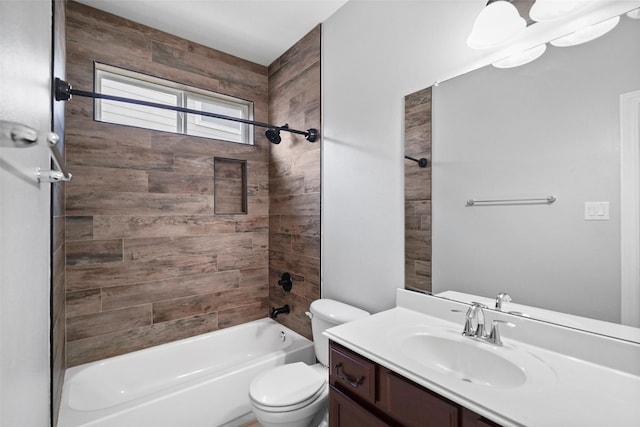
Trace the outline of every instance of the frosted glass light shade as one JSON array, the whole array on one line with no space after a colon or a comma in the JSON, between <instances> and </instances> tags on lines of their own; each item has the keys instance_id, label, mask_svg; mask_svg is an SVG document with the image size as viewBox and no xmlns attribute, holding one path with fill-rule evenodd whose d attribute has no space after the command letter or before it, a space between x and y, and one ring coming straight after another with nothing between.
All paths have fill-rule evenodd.
<instances>
[{"instance_id":1,"label":"frosted glass light shade","mask_svg":"<svg viewBox=\"0 0 640 427\"><path fill-rule=\"evenodd\" d=\"M629 18L636 19L640 19L640 8L637 8L627 13L627 15Z\"/></svg>"},{"instance_id":2,"label":"frosted glass light shade","mask_svg":"<svg viewBox=\"0 0 640 427\"><path fill-rule=\"evenodd\" d=\"M578 10L589 2L585 0L536 0L529 12L530 16L533 20L538 22L549 21L563 17Z\"/></svg>"},{"instance_id":3,"label":"frosted glass light shade","mask_svg":"<svg viewBox=\"0 0 640 427\"><path fill-rule=\"evenodd\" d=\"M550 43L557 47L565 47L578 45L595 39L605 34L614 28L618 23L621 17L617 16L615 17L591 26L576 31L568 35L552 41Z\"/></svg>"},{"instance_id":4,"label":"frosted glass light shade","mask_svg":"<svg viewBox=\"0 0 640 427\"><path fill-rule=\"evenodd\" d=\"M474 49L487 49L501 45L506 41L515 37L526 27L526 21L519 14L516 8L509 2L502 0L498 0L493 2L484 8L477 18L473 26L472 31L467 40L467 45Z\"/></svg>"},{"instance_id":5,"label":"frosted glass light shade","mask_svg":"<svg viewBox=\"0 0 640 427\"><path fill-rule=\"evenodd\" d=\"M497 68L510 68L520 66L528 63L533 61L541 56L546 50L546 44L542 44L533 48L528 49L524 51L510 56L501 60L495 62L492 65Z\"/></svg>"}]
</instances>

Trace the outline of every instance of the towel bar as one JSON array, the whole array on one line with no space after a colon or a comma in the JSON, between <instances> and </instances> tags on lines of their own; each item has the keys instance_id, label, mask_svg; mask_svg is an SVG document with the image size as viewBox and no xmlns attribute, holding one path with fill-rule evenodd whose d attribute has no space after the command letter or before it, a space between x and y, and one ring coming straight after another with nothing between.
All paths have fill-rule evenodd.
<instances>
[{"instance_id":1,"label":"towel bar","mask_svg":"<svg viewBox=\"0 0 640 427\"><path fill-rule=\"evenodd\" d=\"M533 198L511 199L502 199L484 200L480 200L470 199L466 201L466 206L474 206L480 204L531 204L544 203L549 204L553 203L558 199L552 195L545 198Z\"/></svg>"}]
</instances>

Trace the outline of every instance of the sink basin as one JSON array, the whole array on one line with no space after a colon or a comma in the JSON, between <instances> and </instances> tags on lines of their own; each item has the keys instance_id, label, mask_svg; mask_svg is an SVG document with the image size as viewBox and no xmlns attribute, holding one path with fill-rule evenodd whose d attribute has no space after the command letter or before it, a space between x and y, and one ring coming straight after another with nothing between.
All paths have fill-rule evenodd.
<instances>
[{"instance_id":1,"label":"sink basin","mask_svg":"<svg viewBox=\"0 0 640 427\"><path fill-rule=\"evenodd\" d=\"M418 334L410 336L403 340L402 351L413 358L418 358L429 366L446 374L452 375L466 382L487 386L498 387L515 387L523 385L526 381L526 375L523 369L514 363L490 350L489 345L487 349L480 347L483 343L468 342L425 334Z\"/></svg>"},{"instance_id":2,"label":"sink basin","mask_svg":"<svg viewBox=\"0 0 640 427\"><path fill-rule=\"evenodd\" d=\"M444 326L432 325L406 325L390 330L389 339L398 356L420 369L427 369L433 374L441 376L442 381L455 380L483 387L498 389L505 389L521 387L536 388L547 386L558 381L555 371L540 358L519 347L507 343L501 347L460 335L459 330Z\"/></svg>"}]
</instances>

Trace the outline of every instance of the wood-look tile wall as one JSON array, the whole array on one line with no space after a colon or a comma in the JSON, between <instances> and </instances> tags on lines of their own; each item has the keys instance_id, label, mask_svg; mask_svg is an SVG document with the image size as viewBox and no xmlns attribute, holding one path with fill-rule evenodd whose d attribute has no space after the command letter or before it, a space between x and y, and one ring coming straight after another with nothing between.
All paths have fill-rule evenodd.
<instances>
[{"instance_id":1,"label":"wood-look tile wall","mask_svg":"<svg viewBox=\"0 0 640 427\"><path fill-rule=\"evenodd\" d=\"M92 101L75 96L66 106L66 163L74 178L66 187L66 291L67 365L71 366L234 325L266 316L269 308L269 172L268 142L259 128L255 135L255 147L97 122L93 120ZM253 101L255 121L268 122L268 72L267 68L74 2L69 2L66 21L67 47L67 79L76 89L93 90L93 61L121 67ZM213 168L215 157L246 161L246 191L248 214L214 215L214 191Z\"/></svg>"},{"instance_id":2,"label":"wood-look tile wall","mask_svg":"<svg viewBox=\"0 0 640 427\"><path fill-rule=\"evenodd\" d=\"M416 162L405 159L405 287L431 292L431 98L431 87L405 96L405 154L416 159L427 158L429 165L425 168L420 168Z\"/></svg>"},{"instance_id":3,"label":"wood-look tile wall","mask_svg":"<svg viewBox=\"0 0 640 427\"><path fill-rule=\"evenodd\" d=\"M311 302L320 297L320 142L310 143L302 136L282 132L282 143L271 146L269 170L270 174L269 281L269 292L271 308L289 304L292 313L278 316L277 320L311 339L310 321L305 315ZM321 129L320 104L320 53L321 27L317 26L302 39L269 66L269 122L283 125L287 123L293 128L304 130L311 128ZM283 272L289 272L294 280L291 293L285 293L277 283Z\"/></svg>"}]
</instances>

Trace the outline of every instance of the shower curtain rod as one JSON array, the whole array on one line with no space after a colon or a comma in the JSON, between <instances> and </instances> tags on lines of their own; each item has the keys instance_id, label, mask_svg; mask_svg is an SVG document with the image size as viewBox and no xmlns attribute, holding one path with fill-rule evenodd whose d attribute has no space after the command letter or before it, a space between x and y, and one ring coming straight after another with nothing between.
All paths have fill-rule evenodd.
<instances>
[{"instance_id":1,"label":"shower curtain rod","mask_svg":"<svg viewBox=\"0 0 640 427\"><path fill-rule=\"evenodd\" d=\"M304 135L309 142L315 142L318 135L318 130L313 128L303 131L289 128L287 124L280 126L244 119L213 113L185 108L185 107L174 106L134 99L104 94L73 89L69 83L59 78L55 78L54 85L54 96L56 101L66 101L71 99L73 95L78 96L122 102L157 108L210 117L252 125L267 128L276 132L284 131L296 134Z\"/></svg>"},{"instance_id":2,"label":"shower curtain rod","mask_svg":"<svg viewBox=\"0 0 640 427\"><path fill-rule=\"evenodd\" d=\"M419 167L422 168L426 167L428 162L426 158L422 158L418 159L405 155L404 158L410 160L417 162Z\"/></svg>"}]
</instances>

